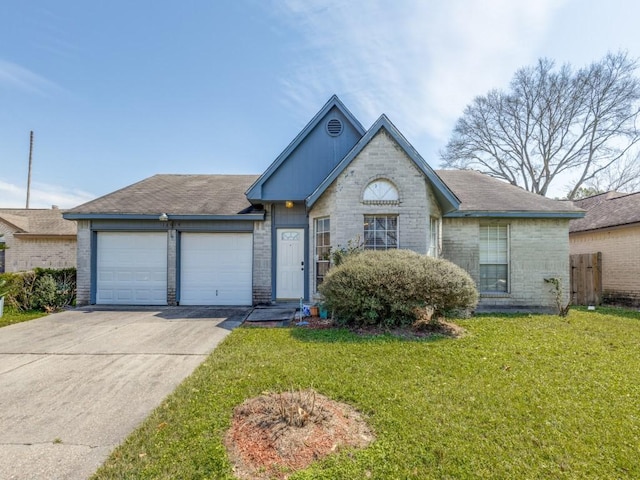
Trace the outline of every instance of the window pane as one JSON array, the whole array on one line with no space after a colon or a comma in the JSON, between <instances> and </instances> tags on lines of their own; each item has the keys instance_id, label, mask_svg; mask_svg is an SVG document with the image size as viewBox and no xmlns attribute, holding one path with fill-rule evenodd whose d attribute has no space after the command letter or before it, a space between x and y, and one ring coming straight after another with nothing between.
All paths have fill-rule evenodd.
<instances>
[{"instance_id":1,"label":"window pane","mask_svg":"<svg viewBox=\"0 0 640 480\"><path fill-rule=\"evenodd\" d=\"M397 216L391 216L379 215L373 216L369 215L364 217L364 244L365 248L376 249L380 249L397 248Z\"/></svg>"},{"instance_id":2,"label":"window pane","mask_svg":"<svg viewBox=\"0 0 640 480\"><path fill-rule=\"evenodd\" d=\"M320 218L315 221L316 232L315 239L316 269L316 287L322 283L324 279L324 277L330 266L329 260L331 247L330 230L330 218Z\"/></svg>"},{"instance_id":3,"label":"window pane","mask_svg":"<svg viewBox=\"0 0 640 480\"><path fill-rule=\"evenodd\" d=\"M508 292L508 264L509 260L508 243L508 225L482 225L480 229L480 283L479 287L481 292Z\"/></svg>"}]
</instances>

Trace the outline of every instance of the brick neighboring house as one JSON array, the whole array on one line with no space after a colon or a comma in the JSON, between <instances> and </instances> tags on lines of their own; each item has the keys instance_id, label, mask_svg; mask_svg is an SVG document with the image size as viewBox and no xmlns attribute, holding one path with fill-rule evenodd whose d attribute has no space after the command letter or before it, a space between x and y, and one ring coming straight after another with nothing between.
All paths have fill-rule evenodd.
<instances>
[{"instance_id":1,"label":"brick neighboring house","mask_svg":"<svg viewBox=\"0 0 640 480\"><path fill-rule=\"evenodd\" d=\"M0 272L28 271L38 267L47 268L64 268L76 266L76 254L77 250L76 239L77 228L76 223L63 218L63 211L56 208L48 209L10 209L0 209L0 241L4 242L8 249L0 250Z\"/></svg>"},{"instance_id":2,"label":"brick neighboring house","mask_svg":"<svg viewBox=\"0 0 640 480\"><path fill-rule=\"evenodd\" d=\"M629 194L617 192L609 192L575 201L575 205L587 211L584 218L572 220L569 227L570 247L570 254L602 253L602 274L603 300L607 303L613 303L640 306L640 192Z\"/></svg>"},{"instance_id":3,"label":"brick neighboring house","mask_svg":"<svg viewBox=\"0 0 640 480\"><path fill-rule=\"evenodd\" d=\"M434 171L384 114L367 130L334 95L261 175L156 175L68 211L64 217L78 222L78 304L250 305L288 299L314 299L329 265L329 252L359 238L371 249L404 248L451 260L469 272L479 287L481 298L479 308L487 310L510 309L553 310L555 303L544 278L559 277L568 292L569 274L568 222L585 214L569 202L550 200L473 171Z\"/></svg>"}]
</instances>

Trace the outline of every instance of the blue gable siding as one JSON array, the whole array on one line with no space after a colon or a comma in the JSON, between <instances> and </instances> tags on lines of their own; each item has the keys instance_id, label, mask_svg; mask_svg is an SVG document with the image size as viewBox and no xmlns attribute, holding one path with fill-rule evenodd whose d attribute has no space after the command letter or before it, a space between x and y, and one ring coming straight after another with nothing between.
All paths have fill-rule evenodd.
<instances>
[{"instance_id":1,"label":"blue gable siding","mask_svg":"<svg viewBox=\"0 0 640 480\"><path fill-rule=\"evenodd\" d=\"M334 106L315 126L297 147L293 150L289 156L272 174L265 182L262 188L262 200L303 200L318 187L321 182L356 144L362 136L358 130L340 110ZM330 119L338 119L342 122L343 130L341 134L334 137L327 132L326 125Z\"/></svg>"}]
</instances>

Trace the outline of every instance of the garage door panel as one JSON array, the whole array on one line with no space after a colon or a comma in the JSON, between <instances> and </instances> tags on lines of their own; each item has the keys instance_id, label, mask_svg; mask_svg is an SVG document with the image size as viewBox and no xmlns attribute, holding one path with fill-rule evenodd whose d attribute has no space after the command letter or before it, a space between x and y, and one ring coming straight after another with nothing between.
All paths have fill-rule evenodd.
<instances>
[{"instance_id":1,"label":"garage door panel","mask_svg":"<svg viewBox=\"0 0 640 480\"><path fill-rule=\"evenodd\" d=\"M252 234L212 233L185 233L181 235L180 293L180 303L184 305L250 305L252 300Z\"/></svg>"},{"instance_id":2,"label":"garage door panel","mask_svg":"<svg viewBox=\"0 0 640 480\"><path fill-rule=\"evenodd\" d=\"M96 303L102 304L167 305L167 242L166 233L158 232L98 232L97 280Z\"/></svg>"}]
</instances>

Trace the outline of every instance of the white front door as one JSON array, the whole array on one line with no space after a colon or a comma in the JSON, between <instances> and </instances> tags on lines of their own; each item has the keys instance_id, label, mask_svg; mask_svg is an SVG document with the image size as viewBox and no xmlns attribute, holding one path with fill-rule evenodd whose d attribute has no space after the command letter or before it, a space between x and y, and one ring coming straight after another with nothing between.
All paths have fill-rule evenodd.
<instances>
[{"instance_id":1,"label":"white front door","mask_svg":"<svg viewBox=\"0 0 640 480\"><path fill-rule=\"evenodd\" d=\"M276 297L279 299L298 299L304 297L304 277L305 273L304 260L304 229L299 229L279 228L277 231L277 253Z\"/></svg>"}]
</instances>

